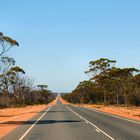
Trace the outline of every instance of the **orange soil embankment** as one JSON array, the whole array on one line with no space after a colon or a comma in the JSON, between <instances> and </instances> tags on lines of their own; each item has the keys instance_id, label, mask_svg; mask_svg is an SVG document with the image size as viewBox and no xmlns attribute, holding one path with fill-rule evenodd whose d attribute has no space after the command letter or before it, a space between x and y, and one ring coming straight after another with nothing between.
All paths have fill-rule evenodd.
<instances>
[{"instance_id":1,"label":"orange soil embankment","mask_svg":"<svg viewBox=\"0 0 140 140\"><path fill-rule=\"evenodd\" d=\"M91 108L104 112L112 114L123 117L135 120L140 121L140 107L126 107L112 106L97 105L95 104L90 105L88 104L79 104L76 106L79 106Z\"/></svg>"},{"instance_id":2,"label":"orange soil embankment","mask_svg":"<svg viewBox=\"0 0 140 140\"><path fill-rule=\"evenodd\" d=\"M24 107L16 108L12 108L0 109L0 139L16 128L20 125L21 125L26 121L30 119L43 110L47 109L49 105L54 105L56 104L56 100L55 100L50 103L51 104L45 105L37 105Z\"/></svg>"},{"instance_id":3,"label":"orange soil embankment","mask_svg":"<svg viewBox=\"0 0 140 140\"><path fill-rule=\"evenodd\" d=\"M79 104L75 105L73 104L75 106L79 106L87 108L91 108L104 112L112 114L123 117L135 120L140 121L140 107L127 107L111 106L98 105L94 104L91 105L87 104ZM70 104L72 103L69 103L60 97L61 102L64 104Z\"/></svg>"},{"instance_id":4,"label":"orange soil embankment","mask_svg":"<svg viewBox=\"0 0 140 140\"><path fill-rule=\"evenodd\" d=\"M63 99L62 98L61 96L58 97L59 99L62 103L63 104L70 104L70 103Z\"/></svg>"}]
</instances>

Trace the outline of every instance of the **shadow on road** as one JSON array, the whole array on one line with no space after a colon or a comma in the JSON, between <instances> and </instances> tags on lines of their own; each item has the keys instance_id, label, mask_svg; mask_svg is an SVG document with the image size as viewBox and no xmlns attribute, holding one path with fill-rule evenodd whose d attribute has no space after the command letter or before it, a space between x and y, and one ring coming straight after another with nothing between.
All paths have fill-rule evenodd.
<instances>
[{"instance_id":1,"label":"shadow on road","mask_svg":"<svg viewBox=\"0 0 140 140\"><path fill-rule=\"evenodd\" d=\"M61 123L71 123L80 122L84 122L81 120L41 120L36 124L40 125L38 124L48 124ZM35 123L37 121L35 120L31 121L8 121L0 124L0 127L3 127L9 125L30 125Z\"/></svg>"},{"instance_id":2,"label":"shadow on road","mask_svg":"<svg viewBox=\"0 0 140 140\"><path fill-rule=\"evenodd\" d=\"M70 111L48 111L48 113L63 113L68 112Z\"/></svg>"}]
</instances>

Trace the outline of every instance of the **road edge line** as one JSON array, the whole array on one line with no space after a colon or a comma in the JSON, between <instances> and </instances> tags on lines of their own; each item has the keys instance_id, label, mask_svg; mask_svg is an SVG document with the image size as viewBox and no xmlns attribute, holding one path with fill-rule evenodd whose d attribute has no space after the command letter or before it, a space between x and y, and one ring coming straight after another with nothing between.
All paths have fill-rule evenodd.
<instances>
[{"instance_id":1,"label":"road edge line","mask_svg":"<svg viewBox=\"0 0 140 140\"><path fill-rule=\"evenodd\" d=\"M87 122L91 125L97 129L106 136L112 140L116 140L115 139L105 132L98 127L96 125L89 121L85 118L80 115L74 111L69 107L67 106L68 109L73 113L78 116L82 119L86 121L84 122Z\"/></svg>"},{"instance_id":2,"label":"road edge line","mask_svg":"<svg viewBox=\"0 0 140 140\"><path fill-rule=\"evenodd\" d=\"M18 140L23 140L25 137L31 130L42 118L50 109L51 107L50 105L49 108L38 118L34 124L29 127L26 131Z\"/></svg>"},{"instance_id":3,"label":"road edge line","mask_svg":"<svg viewBox=\"0 0 140 140\"><path fill-rule=\"evenodd\" d=\"M79 107L81 108L88 109L96 112L102 114L106 115L117 118L118 119L124 120L132 123L139 124L140 124L140 121L136 120L132 120L132 119L121 116L114 114L113 114L106 112L98 110L94 108L86 107Z\"/></svg>"}]
</instances>

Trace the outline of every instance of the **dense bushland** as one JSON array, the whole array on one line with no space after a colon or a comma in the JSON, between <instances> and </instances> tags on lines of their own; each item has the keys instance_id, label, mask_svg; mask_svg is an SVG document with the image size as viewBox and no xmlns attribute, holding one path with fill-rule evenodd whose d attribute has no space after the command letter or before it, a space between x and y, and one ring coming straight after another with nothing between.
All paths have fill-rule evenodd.
<instances>
[{"instance_id":1,"label":"dense bushland","mask_svg":"<svg viewBox=\"0 0 140 140\"><path fill-rule=\"evenodd\" d=\"M63 98L68 101L74 103L90 103L107 104L126 105L124 106L133 105L140 106L140 72L138 69L134 68L119 68L115 67L116 61L114 60L110 60L106 58L100 58L99 60L91 61L89 64L89 70L85 72L85 73L89 75L90 77L89 81L84 81L79 83L79 84L72 92L72 93L64 95Z\"/></svg>"}]
</instances>

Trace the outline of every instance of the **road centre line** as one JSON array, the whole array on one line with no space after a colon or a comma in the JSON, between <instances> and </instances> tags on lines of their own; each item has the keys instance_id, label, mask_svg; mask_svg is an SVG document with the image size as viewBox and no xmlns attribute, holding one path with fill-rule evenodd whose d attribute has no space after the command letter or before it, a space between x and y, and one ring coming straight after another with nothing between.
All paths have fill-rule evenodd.
<instances>
[{"instance_id":1,"label":"road centre line","mask_svg":"<svg viewBox=\"0 0 140 140\"><path fill-rule=\"evenodd\" d=\"M73 113L78 116L82 119L87 123L91 125L97 129L99 131L109 138L109 139L114 140L115 140L115 139L105 132L98 127L94 124L89 121L85 118L81 116L70 108L70 107L67 106L68 109Z\"/></svg>"},{"instance_id":2,"label":"road centre line","mask_svg":"<svg viewBox=\"0 0 140 140\"><path fill-rule=\"evenodd\" d=\"M50 105L49 108L39 117L33 125L29 128L28 129L19 139L19 140L23 140L25 137L31 130L42 118L50 109L51 107Z\"/></svg>"}]
</instances>

